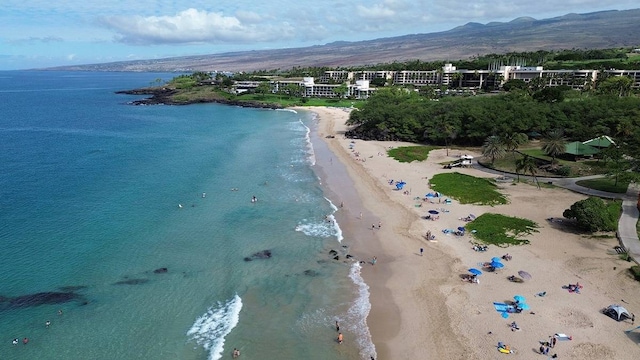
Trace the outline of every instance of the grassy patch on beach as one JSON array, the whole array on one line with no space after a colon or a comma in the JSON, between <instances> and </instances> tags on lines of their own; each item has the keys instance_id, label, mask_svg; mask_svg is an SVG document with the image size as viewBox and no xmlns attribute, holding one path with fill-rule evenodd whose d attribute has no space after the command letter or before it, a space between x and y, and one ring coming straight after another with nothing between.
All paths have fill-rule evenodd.
<instances>
[{"instance_id":1,"label":"grassy patch on beach","mask_svg":"<svg viewBox=\"0 0 640 360\"><path fill-rule=\"evenodd\" d=\"M596 179L582 180L576 182L576 184L582 186L593 189L603 191L614 193L626 193L629 183L628 181L618 181L617 185L615 184L615 180L611 178L600 178Z\"/></svg>"},{"instance_id":2,"label":"grassy patch on beach","mask_svg":"<svg viewBox=\"0 0 640 360\"><path fill-rule=\"evenodd\" d=\"M415 161L423 161L427 159L430 151L439 148L430 146L407 146L405 147L400 147L394 148L388 151L388 155L393 158L400 162L405 162L409 163Z\"/></svg>"},{"instance_id":3,"label":"grassy patch on beach","mask_svg":"<svg viewBox=\"0 0 640 360\"><path fill-rule=\"evenodd\" d=\"M490 244L502 247L513 245L519 245L528 244L529 240L523 239L519 239L520 236L531 234L533 232L537 232L538 224L530 220L521 218L513 217L497 214L485 213L466 225L465 228L470 231L472 231L472 235L478 240L486 244Z\"/></svg>"},{"instance_id":4,"label":"grassy patch on beach","mask_svg":"<svg viewBox=\"0 0 640 360\"><path fill-rule=\"evenodd\" d=\"M507 203L507 199L504 195L497 191L497 185L489 180L455 172L453 173L443 173L434 175L430 180L432 189L457 200L463 204L496 205Z\"/></svg>"}]
</instances>

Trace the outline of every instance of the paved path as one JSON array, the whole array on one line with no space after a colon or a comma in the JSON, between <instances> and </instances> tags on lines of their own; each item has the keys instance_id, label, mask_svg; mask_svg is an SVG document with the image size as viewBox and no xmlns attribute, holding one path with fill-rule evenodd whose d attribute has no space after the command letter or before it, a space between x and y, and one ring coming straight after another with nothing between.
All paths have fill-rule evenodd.
<instances>
[{"instance_id":1,"label":"paved path","mask_svg":"<svg viewBox=\"0 0 640 360\"><path fill-rule=\"evenodd\" d=\"M622 213L618 223L618 228L617 235L620 242L630 256L636 263L640 264L640 241L636 227L639 217L638 203L640 187L635 184L630 184L626 194L612 193L591 189L576 184L577 181L604 177L601 175L593 175L577 178L538 178L539 183L548 183L587 195L610 199L622 199ZM514 175L486 168L478 164L474 164L474 168L489 173L514 177ZM521 178L530 180L533 178L529 176L520 175Z\"/></svg>"}]
</instances>

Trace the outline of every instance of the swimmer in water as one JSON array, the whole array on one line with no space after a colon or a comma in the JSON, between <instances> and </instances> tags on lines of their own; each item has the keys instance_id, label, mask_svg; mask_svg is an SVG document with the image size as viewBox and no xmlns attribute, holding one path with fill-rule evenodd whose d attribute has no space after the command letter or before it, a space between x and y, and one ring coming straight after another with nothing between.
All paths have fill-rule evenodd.
<instances>
[{"instance_id":1,"label":"swimmer in water","mask_svg":"<svg viewBox=\"0 0 640 360\"><path fill-rule=\"evenodd\" d=\"M13 345L17 345L19 342L20 341L16 338L14 338L12 342Z\"/></svg>"},{"instance_id":2,"label":"swimmer in water","mask_svg":"<svg viewBox=\"0 0 640 360\"><path fill-rule=\"evenodd\" d=\"M343 343L343 334L341 333L339 333L337 339L338 343L341 344Z\"/></svg>"},{"instance_id":3,"label":"swimmer in water","mask_svg":"<svg viewBox=\"0 0 640 360\"><path fill-rule=\"evenodd\" d=\"M236 348L234 348L232 354L233 358L238 358L240 355L240 351Z\"/></svg>"}]
</instances>

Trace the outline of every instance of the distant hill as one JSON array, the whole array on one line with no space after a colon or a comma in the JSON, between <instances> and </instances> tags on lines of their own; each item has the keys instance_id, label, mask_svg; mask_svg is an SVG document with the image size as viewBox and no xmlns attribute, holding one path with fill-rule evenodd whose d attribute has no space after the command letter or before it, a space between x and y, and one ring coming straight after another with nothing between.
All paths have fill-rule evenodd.
<instances>
[{"instance_id":1,"label":"distant hill","mask_svg":"<svg viewBox=\"0 0 640 360\"><path fill-rule=\"evenodd\" d=\"M219 71L251 71L313 66L339 67L376 64L419 59L425 61L466 59L472 56L496 53L568 49L594 49L628 47L640 47L640 9L619 11L615 10L581 14L570 14L553 18L538 20L528 17L520 17L509 22L471 23L442 32L410 35L355 42L342 41L310 47L269 50L234 52L218 54L120 62L50 68L54 70L127 71L180 71L184 70Z\"/></svg>"}]
</instances>

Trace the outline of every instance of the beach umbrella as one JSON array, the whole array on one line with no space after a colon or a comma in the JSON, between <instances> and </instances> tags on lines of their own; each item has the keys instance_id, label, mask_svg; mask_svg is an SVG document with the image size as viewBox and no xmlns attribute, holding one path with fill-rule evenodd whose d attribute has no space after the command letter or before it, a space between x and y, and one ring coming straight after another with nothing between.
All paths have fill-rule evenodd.
<instances>
[{"instance_id":1,"label":"beach umbrella","mask_svg":"<svg viewBox=\"0 0 640 360\"><path fill-rule=\"evenodd\" d=\"M530 307L527 303L521 302L519 302L518 305L519 308L523 310L529 310L530 308Z\"/></svg>"},{"instance_id":2,"label":"beach umbrella","mask_svg":"<svg viewBox=\"0 0 640 360\"><path fill-rule=\"evenodd\" d=\"M424 196L428 198L433 198L434 196L434 194L430 193L429 193Z\"/></svg>"},{"instance_id":3,"label":"beach umbrella","mask_svg":"<svg viewBox=\"0 0 640 360\"><path fill-rule=\"evenodd\" d=\"M520 295L516 295L515 297L514 295L514 300L519 303L524 303L526 301L525 297L524 297Z\"/></svg>"},{"instance_id":4,"label":"beach umbrella","mask_svg":"<svg viewBox=\"0 0 640 360\"><path fill-rule=\"evenodd\" d=\"M465 228L461 226L457 228L459 230L457 231L461 231L464 232L465 230Z\"/></svg>"},{"instance_id":5,"label":"beach umbrella","mask_svg":"<svg viewBox=\"0 0 640 360\"><path fill-rule=\"evenodd\" d=\"M482 273L483 272L475 268L471 268L468 270L471 274L476 275L481 275Z\"/></svg>"},{"instance_id":6,"label":"beach umbrella","mask_svg":"<svg viewBox=\"0 0 640 360\"><path fill-rule=\"evenodd\" d=\"M428 213L433 214L439 214L439 211L435 210L429 210Z\"/></svg>"},{"instance_id":7,"label":"beach umbrella","mask_svg":"<svg viewBox=\"0 0 640 360\"><path fill-rule=\"evenodd\" d=\"M518 270L518 275L524 279L530 280L532 277L528 272L520 270L519 272Z\"/></svg>"},{"instance_id":8,"label":"beach umbrella","mask_svg":"<svg viewBox=\"0 0 640 360\"><path fill-rule=\"evenodd\" d=\"M493 257L491 260L491 262L501 262L502 259L497 257Z\"/></svg>"},{"instance_id":9,"label":"beach umbrella","mask_svg":"<svg viewBox=\"0 0 640 360\"><path fill-rule=\"evenodd\" d=\"M503 268L504 266L504 264L500 262L497 262L493 261L489 264L493 267L497 269Z\"/></svg>"}]
</instances>

